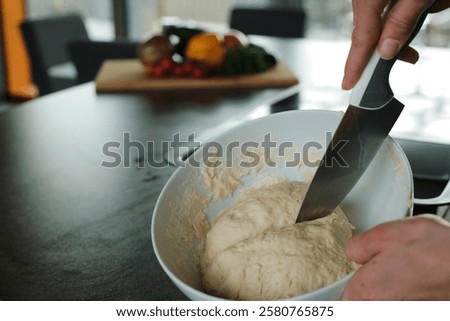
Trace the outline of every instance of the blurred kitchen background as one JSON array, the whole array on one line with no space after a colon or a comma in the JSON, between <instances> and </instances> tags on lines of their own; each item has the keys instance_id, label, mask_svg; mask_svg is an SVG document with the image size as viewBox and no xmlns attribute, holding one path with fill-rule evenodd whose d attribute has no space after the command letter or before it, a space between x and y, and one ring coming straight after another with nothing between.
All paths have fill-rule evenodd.
<instances>
[{"instance_id":1,"label":"blurred kitchen background","mask_svg":"<svg viewBox=\"0 0 450 321\"><path fill-rule=\"evenodd\" d=\"M76 12L82 16L90 39L95 40L105 40L126 39L132 41L140 41L161 29L161 24L174 19L191 20L215 26L229 26L231 8L238 6L254 6L258 7L271 6L293 8L303 8L307 15L305 37L319 39L349 39L352 28L351 0L94 0L0 0L1 23L0 74L0 111L11 108L21 101L36 98L39 94L32 80L30 64L19 28L20 22L26 18L36 18ZM429 18L426 25L426 36L422 38L422 46L448 47L450 43L450 9L446 12Z\"/></svg>"},{"instance_id":2,"label":"blurred kitchen background","mask_svg":"<svg viewBox=\"0 0 450 321\"><path fill-rule=\"evenodd\" d=\"M352 29L352 17L351 0L94 0L13 0L25 3L26 16L35 17L72 12L77 12L83 15L89 32L92 37L98 39L111 39L116 36L134 39L140 39L150 31L158 28L162 17L177 17L183 19L222 25L228 25L231 11L234 6L270 6L294 8L302 8L307 12L308 20L307 37L313 37L334 39L338 37L348 38ZM428 32L431 37L427 38L430 45L445 46L450 45L450 13L442 14L431 17Z\"/></svg>"}]
</instances>

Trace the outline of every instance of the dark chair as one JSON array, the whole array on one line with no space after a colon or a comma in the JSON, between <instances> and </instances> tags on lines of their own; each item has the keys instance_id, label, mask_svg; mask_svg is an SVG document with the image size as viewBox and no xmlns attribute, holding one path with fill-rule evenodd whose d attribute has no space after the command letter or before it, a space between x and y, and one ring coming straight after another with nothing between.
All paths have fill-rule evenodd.
<instances>
[{"instance_id":1,"label":"dark chair","mask_svg":"<svg viewBox=\"0 0 450 321\"><path fill-rule=\"evenodd\" d=\"M103 62L108 59L120 59L137 58L137 48L139 44L138 42L123 41L117 40L111 42L106 41L74 40L68 44L68 51L77 71L78 79L79 84L94 80Z\"/></svg>"},{"instance_id":2,"label":"dark chair","mask_svg":"<svg viewBox=\"0 0 450 321\"><path fill-rule=\"evenodd\" d=\"M230 20L230 28L238 30L246 34L273 36L287 38L300 38L304 37L305 33L306 15L305 11L300 8L274 8L270 7L264 8L253 8L237 7L232 9Z\"/></svg>"},{"instance_id":3,"label":"dark chair","mask_svg":"<svg viewBox=\"0 0 450 321\"><path fill-rule=\"evenodd\" d=\"M76 39L88 39L87 31L81 17L75 14L66 15L54 16L36 19L28 19L22 22L20 26L32 66L33 81L39 89L40 95L43 95L75 85L77 83L76 74L70 71L75 69L71 66L70 58L66 48L68 43ZM58 75L57 68L60 70L68 70L67 75ZM55 72L51 73L52 67Z\"/></svg>"}]
</instances>

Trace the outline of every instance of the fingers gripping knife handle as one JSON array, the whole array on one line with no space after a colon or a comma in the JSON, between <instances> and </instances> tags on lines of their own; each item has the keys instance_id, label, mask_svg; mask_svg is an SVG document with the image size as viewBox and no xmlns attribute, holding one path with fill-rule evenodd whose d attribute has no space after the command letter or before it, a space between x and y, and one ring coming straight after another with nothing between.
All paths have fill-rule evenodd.
<instances>
[{"instance_id":1,"label":"fingers gripping knife handle","mask_svg":"<svg viewBox=\"0 0 450 321\"><path fill-rule=\"evenodd\" d=\"M363 72L360 79L353 89L350 99L350 105L357 106L363 108L375 109L383 106L394 97L394 95L389 83L389 74L394 64L413 40L420 30L428 14L428 10L426 10L419 18L417 23L413 31L405 44L397 55L393 58L389 60L382 59L379 55L377 50L375 51Z\"/></svg>"}]
</instances>

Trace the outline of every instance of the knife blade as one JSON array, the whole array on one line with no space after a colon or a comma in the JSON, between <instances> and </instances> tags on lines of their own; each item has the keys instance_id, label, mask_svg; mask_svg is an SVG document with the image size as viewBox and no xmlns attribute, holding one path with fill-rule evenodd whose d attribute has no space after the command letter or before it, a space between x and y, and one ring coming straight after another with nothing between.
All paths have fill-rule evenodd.
<instances>
[{"instance_id":1,"label":"knife blade","mask_svg":"<svg viewBox=\"0 0 450 321\"><path fill-rule=\"evenodd\" d=\"M374 52L361 77L352 92L349 105L331 140L309 187L296 219L296 223L324 217L330 214L345 198L362 176L384 142L403 109L404 105L395 98L389 83L389 75L392 67L403 51L410 43L418 33L427 15L428 9L420 17L410 37L398 55L392 59L386 61L380 57L377 51Z\"/></svg>"}]
</instances>

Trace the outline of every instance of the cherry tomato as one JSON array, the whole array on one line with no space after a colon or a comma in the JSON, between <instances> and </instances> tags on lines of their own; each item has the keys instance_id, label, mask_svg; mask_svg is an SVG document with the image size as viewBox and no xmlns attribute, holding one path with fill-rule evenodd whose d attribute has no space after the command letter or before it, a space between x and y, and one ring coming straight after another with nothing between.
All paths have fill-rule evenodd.
<instances>
[{"instance_id":1,"label":"cherry tomato","mask_svg":"<svg viewBox=\"0 0 450 321\"><path fill-rule=\"evenodd\" d=\"M165 70L169 70L174 66L174 62L172 58L170 57L164 57L159 63L160 66Z\"/></svg>"},{"instance_id":2,"label":"cherry tomato","mask_svg":"<svg viewBox=\"0 0 450 321\"><path fill-rule=\"evenodd\" d=\"M194 66L192 72L192 76L195 78L203 78L205 77L206 73L204 69L198 66Z\"/></svg>"},{"instance_id":3,"label":"cherry tomato","mask_svg":"<svg viewBox=\"0 0 450 321\"><path fill-rule=\"evenodd\" d=\"M151 72L153 77L154 76L160 78L165 76L166 72L163 67L159 65L155 65L152 69Z\"/></svg>"},{"instance_id":4,"label":"cherry tomato","mask_svg":"<svg viewBox=\"0 0 450 321\"><path fill-rule=\"evenodd\" d=\"M172 75L176 77L183 77L184 74L182 66L179 64L177 64L173 66L172 71Z\"/></svg>"},{"instance_id":5,"label":"cherry tomato","mask_svg":"<svg viewBox=\"0 0 450 321\"><path fill-rule=\"evenodd\" d=\"M186 62L181 65L184 77L185 76L192 76L193 68L194 70L194 65L192 63Z\"/></svg>"}]
</instances>

